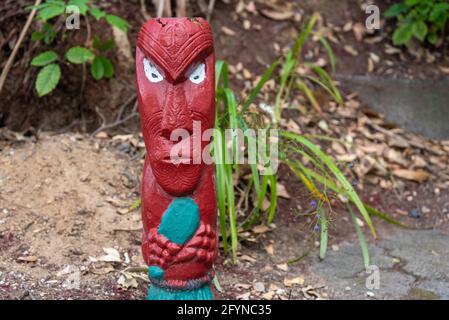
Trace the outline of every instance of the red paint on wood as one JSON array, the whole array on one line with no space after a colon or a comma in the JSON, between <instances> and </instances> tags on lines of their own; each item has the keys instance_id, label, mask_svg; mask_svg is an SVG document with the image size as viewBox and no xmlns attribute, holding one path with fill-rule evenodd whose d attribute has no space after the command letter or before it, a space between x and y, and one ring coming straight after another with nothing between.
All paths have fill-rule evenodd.
<instances>
[{"instance_id":1,"label":"red paint on wood","mask_svg":"<svg viewBox=\"0 0 449 320\"><path fill-rule=\"evenodd\" d=\"M215 62L211 28L205 20L198 18L162 18L150 20L143 25L138 37L136 55L137 90L142 130L147 152L142 182L142 211L143 229L142 250L145 261L150 266L160 266L164 271L164 280L173 282L197 279L207 276L212 269L217 248L215 183L213 165L204 163L202 159L200 164L174 164L170 157L170 151L180 144L170 140L171 133L177 129L186 129L192 136L178 143L190 143L191 156L200 154L211 141L193 142L198 134L194 133L193 122L201 121L201 134L214 127L215 99ZM175 244L157 232L163 215L170 204L176 197L190 197L197 203L200 213L200 226L193 237L183 245ZM188 72L199 63L204 63L206 76L203 82L196 84L188 79ZM163 80L156 82L150 82L144 68L144 59L151 61L163 76Z\"/></svg>"}]
</instances>

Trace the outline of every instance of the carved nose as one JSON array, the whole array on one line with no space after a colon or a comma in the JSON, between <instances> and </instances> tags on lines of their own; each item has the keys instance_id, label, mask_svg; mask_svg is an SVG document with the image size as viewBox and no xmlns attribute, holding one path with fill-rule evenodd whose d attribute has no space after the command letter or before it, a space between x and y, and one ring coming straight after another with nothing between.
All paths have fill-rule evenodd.
<instances>
[{"instance_id":1,"label":"carved nose","mask_svg":"<svg viewBox=\"0 0 449 320\"><path fill-rule=\"evenodd\" d=\"M169 139L172 132L177 129L184 129L192 133L192 121L190 113L183 88L178 85L174 85L169 88L168 91L165 105L163 109L162 123L161 125L162 129L162 133L165 138Z\"/></svg>"}]
</instances>

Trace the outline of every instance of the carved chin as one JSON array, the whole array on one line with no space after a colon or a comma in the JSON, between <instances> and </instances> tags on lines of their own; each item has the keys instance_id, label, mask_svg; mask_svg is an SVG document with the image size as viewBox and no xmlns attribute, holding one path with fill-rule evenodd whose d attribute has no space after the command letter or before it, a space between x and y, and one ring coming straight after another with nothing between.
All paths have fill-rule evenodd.
<instances>
[{"instance_id":1,"label":"carved chin","mask_svg":"<svg viewBox=\"0 0 449 320\"><path fill-rule=\"evenodd\" d=\"M159 161L154 163L150 163L156 180L164 191L171 195L178 196L182 196L190 194L195 190L201 177L202 165L184 164L176 165Z\"/></svg>"}]
</instances>

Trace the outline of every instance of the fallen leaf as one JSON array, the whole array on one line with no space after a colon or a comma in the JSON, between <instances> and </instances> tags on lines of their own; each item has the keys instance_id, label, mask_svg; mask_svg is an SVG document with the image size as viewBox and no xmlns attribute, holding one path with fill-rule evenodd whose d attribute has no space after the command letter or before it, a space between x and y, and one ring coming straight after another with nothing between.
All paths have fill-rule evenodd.
<instances>
[{"instance_id":1,"label":"fallen leaf","mask_svg":"<svg viewBox=\"0 0 449 320\"><path fill-rule=\"evenodd\" d=\"M19 257L17 260L21 262L36 262L38 258L35 256L22 256L24 257Z\"/></svg>"},{"instance_id":2,"label":"fallen leaf","mask_svg":"<svg viewBox=\"0 0 449 320\"><path fill-rule=\"evenodd\" d=\"M358 51L351 46L347 45L346 44L343 48L346 52L353 56L358 56Z\"/></svg>"},{"instance_id":3,"label":"fallen leaf","mask_svg":"<svg viewBox=\"0 0 449 320\"><path fill-rule=\"evenodd\" d=\"M254 227L253 226L252 231L257 234L262 234L268 232L270 230L267 226L263 225L259 225Z\"/></svg>"},{"instance_id":4,"label":"fallen leaf","mask_svg":"<svg viewBox=\"0 0 449 320\"><path fill-rule=\"evenodd\" d=\"M262 295L262 298L266 300L272 300L273 296L275 295L275 291L270 291Z\"/></svg>"},{"instance_id":5,"label":"fallen leaf","mask_svg":"<svg viewBox=\"0 0 449 320\"><path fill-rule=\"evenodd\" d=\"M251 263L255 263L257 260L247 255L242 255L240 258L241 260L246 261Z\"/></svg>"},{"instance_id":6,"label":"fallen leaf","mask_svg":"<svg viewBox=\"0 0 449 320\"><path fill-rule=\"evenodd\" d=\"M426 181L430 176L430 175L427 171L423 170L412 170L402 169L398 169L393 171L393 175L397 176L397 177L412 181L414 181L420 183Z\"/></svg>"},{"instance_id":7,"label":"fallen leaf","mask_svg":"<svg viewBox=\"0 0 449 320\"><path fill-rule=\"evenodd\" d=\"M287 123L287 127L291 132L299 134L303 134L302 133L300 126L294 121L295 120L289 119Z\"/></svg>"},{"instance_id":8,"label":"fallen leaf","mask_svg":"<svg viewBox=\"0 0 449 320\"><path fill-rule=\"evenodd\" d=\"M295 285L299 285L301 286L303 285L305 281L303 277L298 277L291 279L285 278L283 282L286 287L290 287Z\"/></svg>"},{"instance_id":9,"label":"fallen leaf","mask_svg":"<svg viewBox=\"0 0 449 320\"><path fill-rule=\"evenodd\" d=\"M320 299L321 297L319 293L311 286L307 286L309 287L304 288L301 290L304 295L306 299Z\"/></svg>"},{"instance_id":10,"label":"fallen leaf","mask_svg":"<svg viewBox=\"0 0 449 320\"><path fill-rule=\"evenodd\" d=\"M251 28L251 24L249 20L244 20L243 22L243 26L245 30L249 30Z\"/></svg>"},{"instance_id":11,"label":"fallen leaf","mask_svg":"<svg viewBox=\"0 0 449 320\"><path fill-rule=\"evenodd\" d=\"M270 255L274 255L274 248L272 244L269 245L265 247L266 252Z\"/></svg>"},{"instance_id":12,"label":"fallen leaf","mask_svg":"<svg viewBox=\"0 0 449 320\"><path fill-rule=\"evenodd\" d=\"M237 296L236 298L239 300L248 300L250 296L250 294L252 293L248 292Z\"/></svg>"},{"instance_id":13,"label":"fallen leaf","mask_svg":"<svg viewBox=\"0 0 449 320\"><path fill-rule=\"evenodd\" d=\"M106 139L108 138L108 134L105 132L102 131L98 133L95 136L95 138L100 139Z\"/></svg>"},{"instance_id":14,"label":"fallen leaf","mask_svg":"<svg viewBox=\"0 0 449 320\"><path fill-rule=\"evenodd\" d=\"M108 264L109 265L103 266L105 267L96 268L94 267L89 270L90 272L94 274L101 275L109 273L115 271L114 267L113 266Z\"/></svg>"},{"instance_id":15,"label":"fallen leaf","mask_svg":"<svg viewBox=\"0 0 449 320\"><path fill-rule=\"evenodd\" d=\"M282 198L289 199L291 198L284 185L280 183L277 183L277 196Z\"/></svg>"},{"instance_id":16,"label":"fallen leaf","mask_svg":"<svg viewBox=\"0 0 449 320\"><path fill-rule=\"evenodd\" d=\"M265 292L265 284L262 282L255 282L253 285L254 290L257 292Z\"/></svg>"},{"instance_id":17,"label":"fallen leaf","mask_svg":"<svg viewBox=\"0 0 449 320\"><path fill-rule=\"evenodd\" d=\"M345 148L339 143L335 141L333 141L331 145L332 149L336 152L341 155L347 154L347 152Z\"/></svg>"},{"instance_id":18,"label":"fallen leaf","mask_svg":"<svg viewBox=\"0 0 449 320\"><path fill-rule=\"evenodd\" d=\"M133 135L132 134L128 134L126 135L114 135L116 136L112 137L112 140L116 141L117 140L124 142L129 141L132 137L133 139Z\"/></svg>"},{"instance_id":19,"label":"fallen leaf","mask_svg":"<svg viewBox=\"0 0 449 320\"><path fill-rule=\"evenodd\" d=\"M242 290L243 289L245 290L251 288L251 285L249 284L238 283L233 286L238 290Z\"/></svg>"},{"instance_id":20,"label":"fallen leaf","mask_svg":"<svg viewBox=\"0 0 449 320\"><path fill-rule=\"evenodd\" d=\"M358 42L362 41L364 33L365 33L365 27L359 22L353 25L352 29L355 37Z\"/></svg>"},{"instance_id":21,"label":"fallen leaf","mask_svg":"<svg viewBox=\"0 0 449 320\"><path fill-rule=\"evenodd\" d=\"M408 165L408 161L403 157L402 153L397 151L394 149L389 148L384 150L384 157L391 162L399 164L405 167L409 166Z\"/></svg>"},{"instance_id":22,"label":"fallen leaf","mask_svg":"<svg viewBox=\"0 0 449 320\"><path fill-rule=\"evenodd\" d=\"M285 264L280 264L276 266L277 268L283 271L287 272L289 268L287 263L283 263Z\"/></svg>"},{"instance_id":23,"label":"fallen leaf","mask_svg":"<svg viewBox=\"0 0 449 320\"><path fill-rule=\"evenodd\" d=\"M280 21L291 19L294 15L295 14L291 11L277 11L266 9L262 10L261 11L262 15L273 20Z\"/></svg>"},{"instance_id":24,"label":"fallen leaf","mask_svg":"<svg viewBox=\"0 0 449 320\"><path fill-rule=\"evenodd\" d=\"M118 213L122 215L123 215L127 214L131 212L128 208L120 208L116 210L117 212Z\"/></svg>"},{"instance_id":25,"label":"fallen leaf","mask_svg":"<svg viewBox=\"0 0 449 320\"><path fill-rule=\"evenodd\" d=\"M439 66L439 68L441 71L442 72L445 74L448 74L449 76L449 67L447 67Z\"/></svg>"},{"instance_id":26,"label":"fallen leaf","mask_svg":"<svg viewBox=\"0 0 449 320\"><path fill-rule=\"evenodd\" d=\"M368 73L372 73L374 70L374 63L372 59L370 58L368 58L368 64L367 71Z\"/></svg>"},{"instance_id":27,"label":"fallen leaf","mask_svg":"<svg viewBox=\"0 0 449 320\"><path fill-rule=\"evenodd\" d=\"M231 36L235 36L236 32L233 30L225 26L223 26L222 25L221 30L225 35Z\"/></svg>"},{"instance_id":28,"label":"fallen leaf","mask_svg":"<svg viewBox=\"0 0 449 320\"><path fill-rule=\"evenodd\" d=\"M98 261L109 262L121 262L120 254L119 254L118 250L117 250L113 248L103 248L103 251L107 254L103 256L102 256L97 259Z\"/></svg>"},{"instance_id":29,"label":"fallen leaf","mask_svg":"<svg viewBox=\"0 0 449 320\"><path fill-rule=\"evenodd\" d=\"M133 288L137 288L138 287L138 283L137 281L131 274L127 273L122 273L119 278L118 281L119 286L125 289Z\"/></svg>"}]
</instances>

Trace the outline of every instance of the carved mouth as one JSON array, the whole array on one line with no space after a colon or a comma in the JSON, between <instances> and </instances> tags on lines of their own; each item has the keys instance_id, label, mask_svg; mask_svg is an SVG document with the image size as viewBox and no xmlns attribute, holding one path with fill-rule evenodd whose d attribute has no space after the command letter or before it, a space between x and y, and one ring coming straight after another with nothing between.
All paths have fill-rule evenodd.
<instances>
[{"instance_id":1,"label":"carved mouth","mask_svg":"<svg viewBox=\"0 0 449 320\"><path fill-rule=\"evenodd\" d=\"M172 157L169 156L165 157L161 160L163 163L175 165L186 164L192 164L193 160L191 157Z\"/></svg>"}]
</instances>

